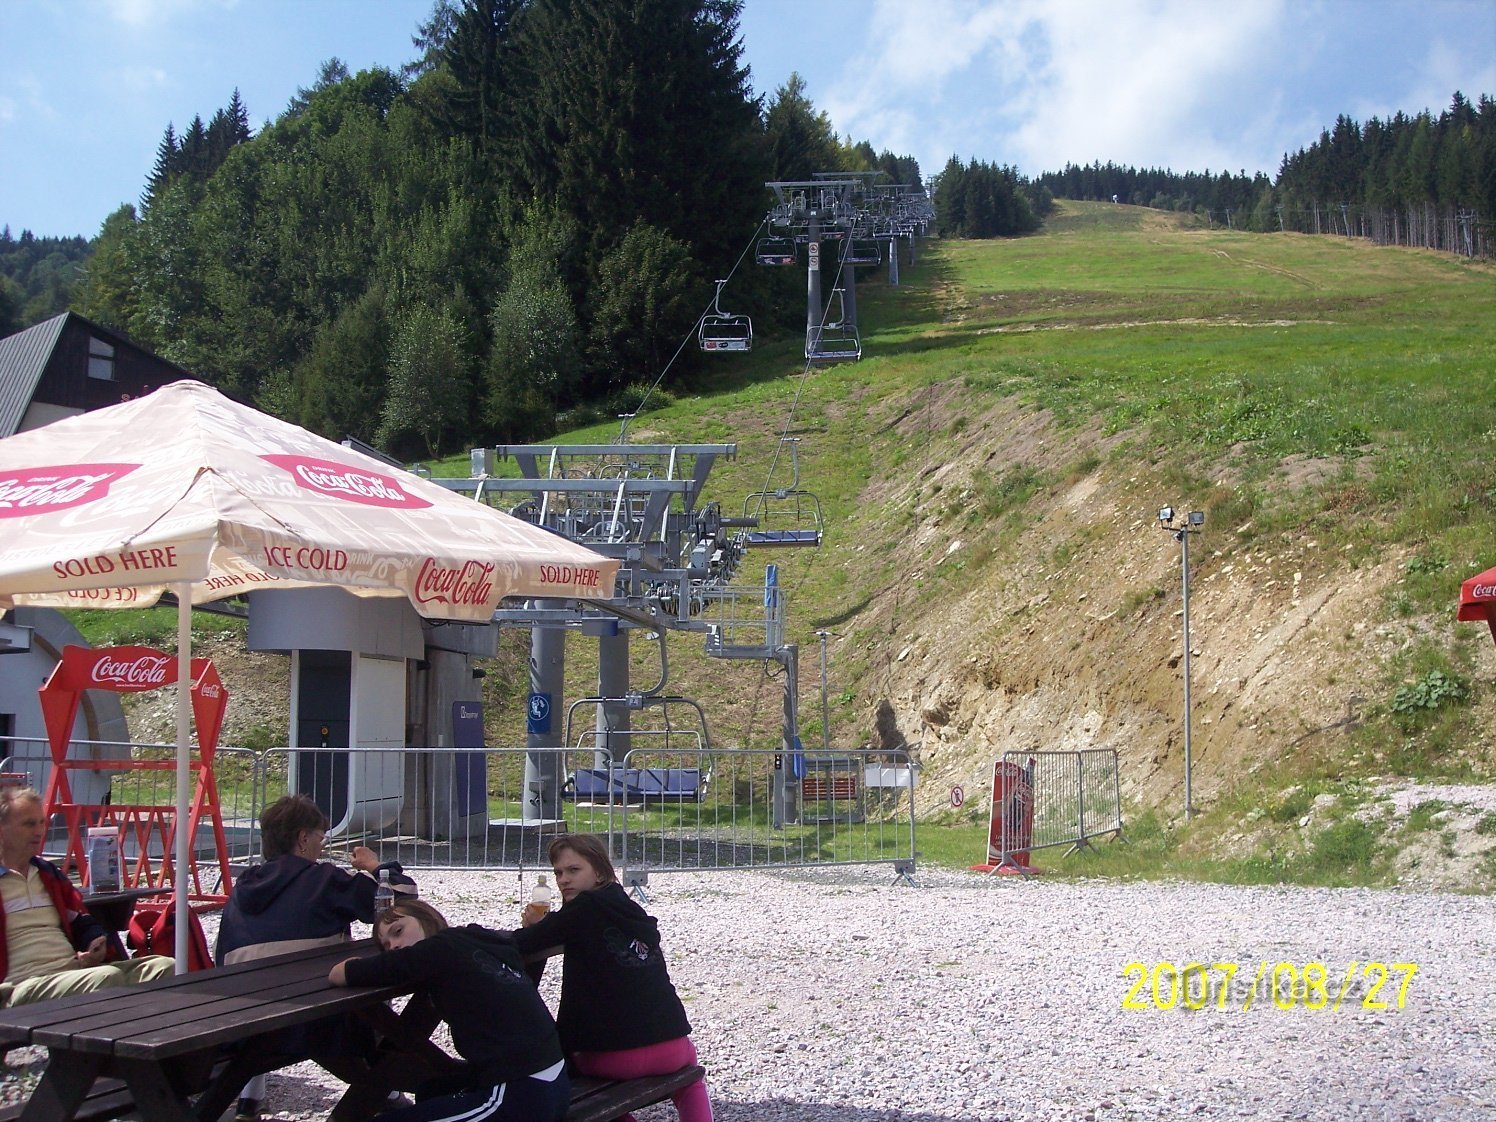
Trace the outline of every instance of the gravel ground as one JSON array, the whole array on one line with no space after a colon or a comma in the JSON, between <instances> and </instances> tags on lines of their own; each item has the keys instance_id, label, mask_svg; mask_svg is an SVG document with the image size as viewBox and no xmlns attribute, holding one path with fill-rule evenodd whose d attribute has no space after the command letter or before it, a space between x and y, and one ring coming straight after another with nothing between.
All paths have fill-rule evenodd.
<instances>
[{"instance_id":1,"label":"gravel ground","mask_svg":"<svg viewBox=\"0 0 1496 1122\"><path fill-rule=\"evenodd\" d=\"M1489 1119L1496 1115L1496 898L1378 891L1010 879L922 870L915 888L896 884L884 867L655 876L647 906L661 921L671 972L688 1008L719 1122L905 1122L1079 1119ZM423 894L455 920L507 925L518 915L519 879L507 874L429 872L420 877ZM1205 1009L1155 1008L1151 972L1134 995L1146 1009L1127 1011L1122 1002L1146 969L1189 962L1237 964L1238 976L1224 992L1215 969ZM310 1064L271 1076L267 1117L300 1122L326 1117L338 1086ZM1325 993L1272 997L1267 983L1251 986L1260 964L1325 965ZM1388 1009L1363 1008L1367 962L1416 963L1401 1011L1396 1006L1403 971L1394 970L1378 994ZM40 1063L34 1049L10 1054L5 1090L15 1096ZM639 1122L673 1121L673 1109L659 1106L639 1114ZM1332 1009L1353 961L1356 980ZM544 984L554 1006L555 969ZM1172 990L1165 973L1160 993L1167 1004Z\"/></svg>"}]
</instances>

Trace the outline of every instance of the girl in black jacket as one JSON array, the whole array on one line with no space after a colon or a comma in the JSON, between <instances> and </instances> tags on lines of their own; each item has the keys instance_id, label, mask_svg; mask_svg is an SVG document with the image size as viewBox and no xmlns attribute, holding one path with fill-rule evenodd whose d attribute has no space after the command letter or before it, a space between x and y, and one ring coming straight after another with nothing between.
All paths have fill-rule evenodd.
<instances>
[{"instance_id":1,"label":"girl in black jacket","mask_svg":"<svg viewBox=\"0 0 1496 1122\"><path fill-rule=\"evenodd\" d=\"M521 954L530 955L558 946L563 948L563 976L557 1020L563 1046L578 1073L610 1080L671 1073L698 1060L685 1010L668 976L657 924L619 884L604 841L593 835L563 835L552 842L547 850L564 904L559 911L535 914L526 908L523 928L512 933ZM713 1122L705 1081L698 1080L671 1095L682 1122Z\"/></svg>"},{"instance_id":2,"label":"girl in black jacket","mask_svg":"<svg viewBox=\"0 0 1496 1122\"><path fill-rule=\"evenodd\" d=\"M329 977L334 985L411 984L425 990L451 1031L454 1046L466 1062L460 1070L421 1086L414 1105L381 1113L375 1122L559 1122L568 1110L570 1090L554 1020L525 971L519 952L510 936L474 925L453 929L436 909L420 901L398 901L376 919L374 933L385 953L369 958L351 958L334 966Z\"/></svg>"}]
</instances>

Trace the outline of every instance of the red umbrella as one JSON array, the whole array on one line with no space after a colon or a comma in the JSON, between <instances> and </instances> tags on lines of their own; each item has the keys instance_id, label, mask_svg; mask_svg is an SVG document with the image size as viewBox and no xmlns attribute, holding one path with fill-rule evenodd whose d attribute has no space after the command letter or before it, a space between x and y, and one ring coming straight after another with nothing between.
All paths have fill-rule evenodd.
<instances>
[{"instance_id":1,"label":"red umbrella","mask_svg":"<svg viewBox=\"0 0 1496 1122\"><path fill-rule=\"evenodd\" d=\"M1457 618L1462 621L1487 621L1496 640L1496 568L1492 568L1463 581Z\"/></svg>"}]
</instances>

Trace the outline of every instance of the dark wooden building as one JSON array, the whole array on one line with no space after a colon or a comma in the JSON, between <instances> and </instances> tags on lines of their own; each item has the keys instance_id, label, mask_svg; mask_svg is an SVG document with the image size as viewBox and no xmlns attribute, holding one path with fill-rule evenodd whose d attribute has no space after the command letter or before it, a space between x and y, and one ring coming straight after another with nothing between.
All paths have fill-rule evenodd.
<instances>
[{"instance_id":1,"label":"dark wooden building","mask_svg":"<svg viewBox=\"0 0 1496 1122\"><path fill-rule=\"evenodd\" d=\"M171 382L194 376L189 372L132 343L127 337L69 311L0 340L0 438L42 426L58 419L145 394Z\"/></svg>"}]
</instances>

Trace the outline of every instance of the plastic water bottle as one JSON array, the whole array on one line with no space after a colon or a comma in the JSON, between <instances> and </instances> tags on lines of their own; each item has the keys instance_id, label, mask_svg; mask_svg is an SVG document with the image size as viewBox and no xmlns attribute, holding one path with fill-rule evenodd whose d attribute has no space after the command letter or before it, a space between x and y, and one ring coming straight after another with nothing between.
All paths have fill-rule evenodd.
<instances>
[{"instance_id":1,"label":"plastic water bottle","mask_svg":"<svg viewBox=\"0 0 1496 1122\"><path fill-rule=\"evenodd\" d=\"M375 912L377 916L394 904L394 891L389 868L381 868L378 873L378 879L375 900Z\"/></svg>"},{"instance_id":2,"label":"plastic water bottle","mask_svg":"<svg viewBox=\"0 0 1496 1122\"><path fill-rule=\"evenodd\" d=\"M542 918L551 910L552 892L544 873L538 875L536 884L531 891L529 903L527 909L530 915L530 922L534 922Z\"/></svg>"}]
</instances>

